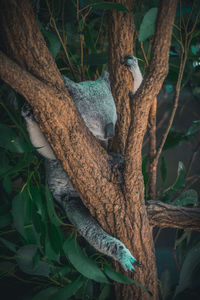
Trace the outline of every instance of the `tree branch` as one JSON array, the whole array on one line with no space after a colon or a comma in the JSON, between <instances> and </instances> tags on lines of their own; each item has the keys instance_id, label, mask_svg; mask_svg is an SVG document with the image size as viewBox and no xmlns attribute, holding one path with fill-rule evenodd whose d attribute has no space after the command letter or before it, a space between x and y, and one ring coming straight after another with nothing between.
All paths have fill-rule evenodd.
<instances>
[{"instance_id":1,"label":"tree branch","mask_svg":"<svg viewBox=\"0 0 200 300\"><path fill-rule=\"evenodd\" d=\"M162 228L166 227L173 228L177 228L187 230L195 230L200 231L200 208L192 208L176 206L170 205L162 202L156 201L151 201L153 200L147 202L147 209L149 221L151 226L157 226Z\"/></svg>"},{"instance_id":2,"label":"tree branch","mask_svg":"<svg viewBox=\"0 0 200 300\"><path fill-rule=\"evenodd\" d=\"M126 146L125 154L127 163L125 173L131 175L134 169L141 169L141 156L142 144L147 125L149 110L154 98L155 98L160 90L164 80L168 72L168 61L172 30L173 23L176 10L177 0L172 0L168 1L162 0L159 7L157 20L156 23L156 30L152 47L151 58L147 72L141 85L132 99L131 112L131 120ZM131 180L128 175L126 180L127 184L131 185Z\"/></svg>"},{"instance_id":3,"label":"tree branch","mask_svg":"<svg viewBox=\"0 0 200 300\"><path fill-rule=\"evenodd\" d=\"M149 199L156 200L156 188L157 170L157 166L154 165L154 159L156 152L156 125L157 105L157 98L155 98L150 109L149 120L149 173L148 194Z\"/></svg>"},{"instance_id":4,"label":"tree branch","mask_svg":"<svg viewBox=\"0 0 200 300\"><path fill-rule=\"evenodd\" d=\"M72 99L68 96L67 89L59 90L52 86L47 85L30 74L15 63L0 51L0 77L12 87L26 98L28 102L32 105L36 119L41 128L51 145L57 157L61 162L70 179L81 197L87 206L90 207L94 215L97 206L100 213L102 203L102 210L106 205L108 213L112 208L112 203L121 196L120 189L117 184L118 178L114 185L112 180L116 180L111 165L109 156L103 148L98 143L95 138L86 126L83 120L78 112ZM103 219L104 215L99 213L99 219Z\"/></svg>"},{"instance_id":5,"label":"tree branch","mask_svg":"<svg viewBox=\"0 0 200 300\"><path fill-rule=\"evenodd\" d=\"M22 67L37 78L50 85L60 88L64 88L64 84L54 59L47 47L45 41L37 24L31 4L31 2L26 0L21 1L19 0L0 0L0 25L1 49L4 52ZM27 27L27 31L23 29Z\"/></svg>"}]
</instances>

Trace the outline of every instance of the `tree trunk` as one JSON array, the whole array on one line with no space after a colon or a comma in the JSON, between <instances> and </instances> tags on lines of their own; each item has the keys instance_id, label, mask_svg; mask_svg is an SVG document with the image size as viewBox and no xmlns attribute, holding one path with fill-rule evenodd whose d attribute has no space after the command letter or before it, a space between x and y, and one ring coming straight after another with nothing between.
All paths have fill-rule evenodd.
<instances>
[{"instance_id":1,"label":"tree trunk","mask_svg":"<svg viewBox=\"0 0 200 300\"><path fill-rule=\"evenodd\" d=\"M168 55L172 28L176 5L176 0L162 1L159 10L150 65L142 85L131 102L128 93L132 85L131 77L121 64L125 54L132 54L134 26L131 14L115 11L111 14L108 28L110 37L109 67L112 89L118 111L117 135L112 147L115 151L125 154L125 168L122 174L118 169L114 172L107 153L98 143L86 127L72 100L69 96L55 63L45 44L34 17L32 9L28 0L2 0L0 8L1 29L4 40L4 46L3 50L12 60L0 52L0 75L2 79L23 95L32 106L35 113L35 117L57 156L78 192L82 200L106 231L120 239L130 250L143 267L137 270L136 275L128 274L154 293L153 299L157 299L157 277L153 241L144 201L144 187L141 169L141 157L142 143L147 124L149 110L153 100L159 92L168 69ZM133 299L144 300L151 298L144 290L133 285L120 285L116 284L116 299ZM132 0L121 1L131 9ZM119 265L115 265L117 269L120 269Z\"/></svg>"},{"instance_id":2,"label":"tree trunk","mask_svg":"<svg viewBox=\"0 0 200 300\"><path fill-rule=\"evenodd\" d=\"M153 45L150 65L144 80L136 95L129 100L129 90L132 90L130 78L128 81L122 66L120 69L120 63L125 55L132 54L132 47L134 31L133 19L132 14L124 14L123 12L113 11L109 17L109 71L110 75L112 92L114 96L118 110L117 134L112 145L115 151L125 154L124 187L122 187L126 209L125 214L125 221L121 225L121 232L117 231L117 235L132 251L143 267L135 272L134 279L142 284L147 288L153 292L153 299L158 299L157 284L157 275L153 241L151 228L150 228L144 201L144 186L141 168L141 158L143 138L146 130L148 117L150 108L161 87L168 70L168 56L171 39L172 28L176 7L176 1L161 1L158 13L156 31ZM150 297L145 291L135 286L123 286L116 283L116 299L149 299ZM124 4L131 10L132 1L127 0L119 1ZM121 269L118 265L116 269Z\"/></svg>"}]
</instances>

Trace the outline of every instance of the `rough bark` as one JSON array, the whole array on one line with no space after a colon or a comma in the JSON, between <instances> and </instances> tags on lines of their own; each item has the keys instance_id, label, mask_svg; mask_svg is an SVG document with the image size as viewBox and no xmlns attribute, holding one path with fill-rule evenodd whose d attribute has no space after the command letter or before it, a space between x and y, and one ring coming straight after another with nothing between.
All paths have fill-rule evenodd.
<instances>
[{"instance_id":1,"label":"rough bark","mask_svg":"<svg viewBox=\"0 0 200 300\"><path fill-rule=\"evenodd\" d=\"M64 86L60 75L35 21L31 7L28 0L2 0L0 10L2 34L5 44L4 50L17 64L0 52L0 75L2 79L23 95L32 106L37 120L51 145L57 157L61 162L83 201L105 230L121 239L143 265L142 269L137 271L135 278L154 293L153 299L157 299L157 284L155 260L152 235L144 202L144 188L141 170L141 155L142 143L147 124L147 120L151 104L159 91L168 69L168 56L173 20L177 1L161 1L158 17L151 62L143 83L136 95L131 101L131 108L129 104L128 92L132 89L131 75L121 65L121 60L125 54L132 54L133 28L132 14L128 15L122 12L113 11L109 29L111 46L109 57L112 88L117 105L119 121L117 127L117 136L113 148L125 154L125 161L124 180L123 185L113 170L107 153L96 141L92 134L87 129L73 102ZM149 295L133 285L125 286L116 285L117 299L149 299ZM130 8L132 0L122 1Z\"/></svg>"},{"instance_id":2,"label":"rough bark","mask_svg":"<svg viewBox=\"0 0 200 300\"><path fill-rule=\"evenodd\" d=\"M167 227L172 228L177 228L187 230L193 230L200 231L200 209L198 208L192 208L175 206L167 204L162 202L156 201L148 201L147 207L147 211L150 224L150 225L155 226L157 226L161 228Z\"/></svg>"},{"instance_id":3,"label":"rough bark","mask_svg":"<svg viewBox=\"0 0 200 300\"><path fill-rule=\"evenodd\" d=\"M120 86L120 90L112 74L117 74L119 62L124 53L123 50L127 48L128 42L119 31L116 37L112 37L116 28L121 30L120 23L124 14L121 12L112 12L109 22L111 28L109 42L110 55L109 60L110 64L111 84L118 109L123 106L122 113L126 112L126 117L122 116L122 122L119 117L120 128L118 128L118 136L116 137L119 146L118 151L125 154L124 187L124 198L126 209L126 222L122 225L121 232L117 232L120 239L133 250L134 254L143 265L142 269L137 270L134 279L140 282L146 287L150 289L154 294L153 298L157 300L157 276L153 242L151 229L149 225L147 214L144 201L144 189L143 178L141 170L141 161L142 145L143 139L147 126L149 111L153 101L160 90L168 71L168 61L169 49L171 40L172 28L176 7L177 1L161 1L158 14L150 64L142 84L139 89L131 100L130 107L127 98L128 93L126 89ZM116 291L117 299L150 299L149 295L142 290L138 288L130 286L117 286ZM116 63L116 56L112 54L115 48L119 49L118 57L119 61ZM124 48L119 48L118 44L123 41ZM124 79L122 74L120 80L122 83ZM122 1L128 5L129 1ZM119 233L123 232L123 236Z\"/></svg>"},{"instance_id":4,"label":"rough bark","mask_svg":"<svg viewBox=\"0 0 200 300\"><path fill-rule=\"evenodd\" d=\"M133 90L133 80L131 75L127 68L122 64L126 55L133 55L134 35L134 24L133 17L132 13L126 13L116 10L112 10L108 16L108 26L109 48L109 72L111 84L112 93L116 103L118 115L118 117L115 130L116 134L112 142L112 149L119 153L124 154L127 134L129 128L130 122L129 90ZM126 6L131 12L133 8L133 0L126 0L118 1L114 1L115 2L119 2Z\"/></svg>"}]
</instances>

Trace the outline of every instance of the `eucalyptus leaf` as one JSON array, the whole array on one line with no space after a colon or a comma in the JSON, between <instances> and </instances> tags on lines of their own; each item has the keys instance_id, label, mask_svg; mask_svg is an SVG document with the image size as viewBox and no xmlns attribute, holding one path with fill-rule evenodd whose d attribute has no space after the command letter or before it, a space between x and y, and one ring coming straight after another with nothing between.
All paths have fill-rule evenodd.
<instances>
[{"instance_id":1,"label":"eucalyptus leaf","mask_svg":"<svg viewBox=\"0 0 200 300\"><path fill-rule=\"evenodd\" d=\"M122 274L117 272L110 267L111 266L107 265L108 264L104 265L104 271L107 276L111 279L120 283L127 284L132 284L132 283L140 287L146 291L150 296L154 296L153 295L151 291L147 289L139 283L134 280L133 279L126 276Z\"/></svg>"},{"instance_id":2,"label":"eucalyptus leaf","mask_svg":"<svg viewBox=\"0 0 200 300\"><path fill-rule=\"evenodd\" d=\"M200 120L195 120L197 121L193 121L193 123L189 128L186 134L186 136L189 136L195 133L200 130Z\"/></svg>"},{"instance_id":3,"label":"eucalyptus leaf","mask_svg":"<svg viewBox=\"0 0 200 300\"><path fill-rule=\"evenodd\" d=\"M16 267L16 265L10 262L1 262L0 265L0 274L1 276L5 276L6 274L13 273Z\"/></svg>"},{"instance_id":4,"label":"eucalyptus leaf","mask_svg":"<svg viewBox=\"0 0 200 300\"><path fill-rule=\"evenodd\" d=\"M60 233L58 228L52 223L50 223L48 228L49 232L49 236L52 247L56 254L59 254L61 252L62 246L62 242Z\"/></svg>"},{"instance_id":5,"label":"eucalyptus leaf","mask_svg":"<svg viewBox=\"0 0 200 300\"><path fill-rule=\"evenodd\" d=\"M195 271L196 267L200 264L200 243L198 243L188 251L186 257L184 261L181 269L179 282L177 287L176 288L174 296L174 300L176 296L177 295L189 287L193 280L195 275Z\"/></svg>"},{"instance_id":6,"label":"eucalyptus leaf","mask_svg":"<svg viewBox=\"0 0 200 300\"><path fill-rule=\"evenodd\" d=\"M174 201L173 202L172 204L175 206L183 206L195 204L198 204L198 194L195 190L191 189L189 190L188 190L184 192Z\"/></svg>"},{"instance_id":7,"label":"eucalyptus leaf","mask_svg":"<svg viewBox=\"0 0 200 300\"><path fill-rule=\"evenodd\" d=\"M14 130L7 126L3 124L0 124L0 147L2 147L13 152L23 153L24 152L30 151L31 149L30 147L22 137L18 136Z\"/></svg>"},{"instance_id":8,"label":"eucalyptus leaf","mask_svg":"<svg viewBox=\"0 0 200 300\"><path fill-rule=\"evenodd\" d=\"M11 251L15 253L16 251L17 245L13 243L12 242L0 237L0 242L5 246Z\"/></svg>"},{"instance_id":9,"label":"eucalyptus leaf","mask_svg":"<svg viewBox=\"0 0 200 300\"><path fill-rule=\"evenodd\" d=\"M45 37L45 39L46 37L49 43L49 47L48 47L54 58L57 58L55 57L59 54L61 47L61 43L56 33L43 29L42 32Z\"/></svg>"},{"instance_id":10,"label":"eucalyptus leaf","mask_svg":"<svg viewBox=\"0 0 200 300\"><path fill-rule=\"evenodd\" d=\"M105 283L98 298L98 300L106 300L108 297L111 291L111 289L110 285L106 284Z\"/></svg>"},{"instance_id":11,"label":"eucalyptus leaf","mask_svg":"<svg viewBox=\"0 0 200 300\"><path fill-rule=\"evenodd\" d=\"M37 246L35 245L27 245L22 247L17 251L16 256L16 260L18 265L23 272L31 275L35 275L48 277L50 272L50 268L48 264L47 263L40 260L38 261L36 267L34 264L34 258L36 254L37 250Z\"/></svg>"},{"instance_id":12,"label":"eucalyptus leaf","mask_svg":"<svg viewBox=\"0 0 200 300\"><path fill-rule=\"evenodd\" d=\"M169 202L172 196L175 191L178 191L184 188L186 183L185 176L186 171L183 163L181 162L179 162L178 167L177 176L175 181L174 184L169 187L165 190L161 199L160 200L164 202Z\"/></svg>"},{"instance_id":13,"label":"eucalyptus leaf","mask_svg":"<svg viewBox=\"0 0 200 300\"><path fill-rule=\"evenodd\" d=\"M7 194L11 194L12 192L12 182L9 176L5 176L3 179L3 186Z\"/></svg>"},{"instance_id":14,"label":"eucalyptus leaf","mask_svg":"<svg viewBox=\"0 0 200 300\"><path fill-rule=\"evenodd\" d=\"M35 295L32 299L33 300L49 300L51 296L53 296L59 289L55 287L50 287L48 288L47 288L41 291Z\"/></svg>"},{"instance_id":15,"label":"eucalyptus leaf","mask_svg":"<svg viewBox=\"0 0 200 300\"><path fill-rule=\"evenodd\" d=\"M47 207L48 214L51 222L56 226L64 225L64 224L57 215L54 207L54 202L50 191L48 185L46 185L45 188L45 192Z\"/></svg>"},{"instance_id":16,"label":"eucalyptus leaf","mask_svg":"<svg viewBox=\"0 0 200 300\"><path fill-rule=\"evenodd\" d=\"M65 287L61 289L57 292L51 297L47 300L64 300L69 299L80 289L84 282L84 278L81 276L80 276L74 280L70 283L65 286Z\"/></svg>"},{"instance_id":17,"label":"eucalyptus leaf","mask_svg":"<svg viewBox=\"0 0 200 300\"><path fill-rule=\"evenodd\" d=\"M10 213L5 213L5 214L0 216L0 228L3 228L11 224L12 222L12 218Z\"/></svg>"},{"instance_id":18,"label":"eucalyptus leaf","mask_svg":"<svg viewBox=\"0 0 200 300\"><path fill-rule=\"evenodd\" d=\"M12 201L12 208L11 212L13 217L13 220L15 227L20 234L26 239L26 237L24 225L24 208L25 202L24 191L16 195Z\"/></svg>"},{"instance_id":19,"label":"eucalyptus leaf","mask_svg":"<svg viewBox=\"0 0 200 300\"><path fill-rule=\"evenodd\" d=\"M64 243L63 246L64 253L65 253L69 260L75 268L78 271L83 275L88 278L94 280L98 282L106 283L110 283L109 282L104 274L98 267L94 261L86 256L77 243L72 234Z\"/></svg>"},{"instance_id":20,"label":"eucalyptus leaf","mask_svg":"<svg viewBox=\"0 0 200 300\"><path fill-rule=\"evenodd\" d=\"M140 26L139 33L139 41L141 42L145 41L148 37L153 35L155 30L155 25L157 14L158 9L155 7L153 8L151 8L145 15Z\"/></svg>"}]
</instances>

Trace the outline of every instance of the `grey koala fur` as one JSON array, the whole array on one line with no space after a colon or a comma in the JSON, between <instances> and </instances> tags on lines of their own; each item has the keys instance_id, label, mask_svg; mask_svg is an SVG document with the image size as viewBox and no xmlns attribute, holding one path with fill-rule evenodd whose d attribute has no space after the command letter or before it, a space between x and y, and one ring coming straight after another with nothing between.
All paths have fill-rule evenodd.
<instances>
[{"instance_id":1,"label":"grey koala fur","mask_svg":"<svg viewBox=\"0 0 200 300\"><path fill-rule=\"evenodd\" d=\"M33 117L30 106L26 104L22 110L22 114L26 121L27 127L33 146L38 148L37 151L45 157L45 164L46 174L49 186L55 200L61 204L65 211L67 216L71 223L75 225L80 234L96 249L100 252L109 256L120 262L125 270L135 271L132 264L140 265L139 264L122 242L106 233L100 226L96 220L91 216L88 210L83 204L77 193L73 187L67 175L58 161L57 161L51 148ZM115 104L111 91L108 72L104 72L103 76L95 81L88 81L76 83L63 75L64 82L78 109L85 123L89 129L94 135L98 141L106 147L109 138L114 136L114 131L117 115ZM136 57L126 56L124 63L132 73L134 80L134 85L133 92L135 93L142 81L142 77Z\"/></svg>"}]
</instances>

